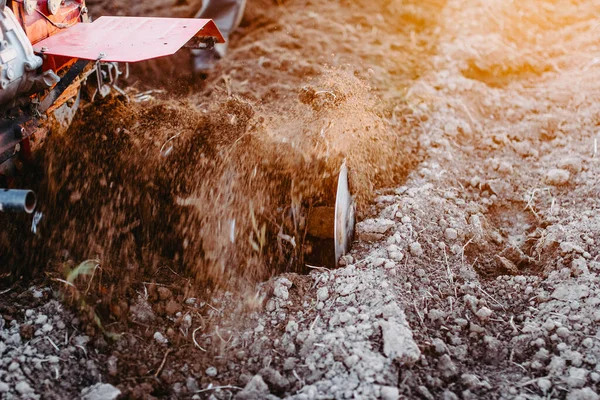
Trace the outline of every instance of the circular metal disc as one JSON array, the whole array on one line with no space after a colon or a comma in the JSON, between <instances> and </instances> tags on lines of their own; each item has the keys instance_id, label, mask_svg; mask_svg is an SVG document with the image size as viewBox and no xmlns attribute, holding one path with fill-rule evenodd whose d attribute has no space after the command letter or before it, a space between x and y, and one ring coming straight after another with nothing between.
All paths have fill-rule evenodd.
<instances>
[{"instance_id":1,"label":"circular metal disc","mask_svg":"<svg viewBox=\"0 0 600 400\"><path fill-rule=\"evenodd\" d=\"M32 15L37 7L37 0L24 0L24 7L25 11L28 15Z\"/></svg>"},{"instance_id":2,"label":"circular metal disc","mask_svg":"<svg viewBox=\"0 0 600 400\"><path fill-rule=\"evenodd\" d=\"M60 8L62 0L48 0L47 2L49 11L52 15L56 15L58 12Z\"/></svg>"},{"instance_id":3,"label":"circular metal disc","mask_svg":"<svg viewBox=\"0 0 600 400\"><path fill-rule=\"evenodd\" d=\"M348 253L353 239L355 222L355 205L349 190L348 179L348 171L345 160L340 169L337 188L335 208L334 237L336 262L338 262L342 256Z\"/></svg>"}]
</instances>

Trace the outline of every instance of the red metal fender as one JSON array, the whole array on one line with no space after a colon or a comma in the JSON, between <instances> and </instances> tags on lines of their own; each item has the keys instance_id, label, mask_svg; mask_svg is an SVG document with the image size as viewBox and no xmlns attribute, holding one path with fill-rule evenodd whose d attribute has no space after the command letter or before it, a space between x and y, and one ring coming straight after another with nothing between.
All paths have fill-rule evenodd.
<instances>
[{"instance_id":1,"label":"red metal fender","mask_svg":"<svg viewBox=\"0 0 600 400\"><path fill-rule=\"evenodd\" d=\"M34 44L34 51L45 55L60 56L90 60L99 60L107 62L136 62L171 55L176 52L194 37L213 37L217 43L225 43L224 39L213 21L206 19L136 17L108 17L104 16L91 23L81 23Z\"/></svg>"}]
</instances>

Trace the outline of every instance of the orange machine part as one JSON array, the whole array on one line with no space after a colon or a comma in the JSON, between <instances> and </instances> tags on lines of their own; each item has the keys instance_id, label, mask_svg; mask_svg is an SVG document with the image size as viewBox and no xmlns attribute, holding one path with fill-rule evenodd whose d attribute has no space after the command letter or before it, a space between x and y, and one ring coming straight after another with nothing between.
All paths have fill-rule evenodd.
<instances>
[{"instance_id":1,"label":"orange machine part","mask_svg":"<svg viewBox=\"0 0 600 400\"><path fill-rule=\"evenodd\" d=\"M8 0L8 4L11 9L20 22L31 43L34 44L55 34L65 30L87 18L87 14L81 11L85 10L85 0L63 0L60 8L56 15L52 15L48 9L48 4L47 0L38 0L36 10L31 14L27 14L23 1ZM75 60L68 57L52 57L44 60L43 70L50 70L59 71L72 64Z\"/></svg>"},{"instance_id":2,"label":"orange machine part","mask_svg":"<svg viewBox=\"0 0 600 400\"><path fill-rule=\"evenodd\" d=\"M63 0L61 7L56 15L52 15L48 9L47 0L38 0L36 11L29 15L25 12L25 7L22 1L11 1L7 2L12 4L11 8L14 13L21 22L26 33L32 44L34 44L66 28L76 24L78 22L82 21L82 11L85 5L83 0Z\"/></svg>"}]
</instances>

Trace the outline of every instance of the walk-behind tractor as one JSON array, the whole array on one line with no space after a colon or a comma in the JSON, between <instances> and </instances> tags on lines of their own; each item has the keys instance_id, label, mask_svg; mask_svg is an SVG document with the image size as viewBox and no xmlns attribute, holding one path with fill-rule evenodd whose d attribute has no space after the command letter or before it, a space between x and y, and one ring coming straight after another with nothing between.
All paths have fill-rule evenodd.
<instances>
[{"instance_id":1,"label":"walk-behind tractor","mask_svg":"<svg viewBox=\"0 0 600 400\"><path fill-rule=\"evenodd\" d=\"M34 212L37 196L31 191L11 188L12 177L31 159L32 153L50 132L62 130L69 126L81 102L105 96L113 91L122 92L117 85L119 77L128 75L128 63L172 55L182 47L209 49L216 43L224 43L223 38L213 21L204 19L154 18L132 17L102 17L92 23L84 0L0 0L0 189L0 211Z\"/></svg>"},{"instance_id":2,"label":"walk-behind tractor","mask_svg":"<svg viewBox=\"0 0 600 400\"><path fill-rule=\"evenodd\" d=\"M92 22L84 0L0 0L0 212L17 212L34 213L37 200L33 191L16 188L14 178L31 159L32 154L48 134L67 130L81 102L93 102L95 98L104 97L114 91L124 94L117 84L120 78L128 76L128 64L174 54L182 47L194 49L210 49L217 43L225 42L213 20L197 19L135 17L101 17ZM348 189L347 169L343 166L339 178L336 205L327 211L329 223L316 230L315 236L333 239L336 260L348 250L354 225L354 205Z\"/></svg>"}]
</instances>

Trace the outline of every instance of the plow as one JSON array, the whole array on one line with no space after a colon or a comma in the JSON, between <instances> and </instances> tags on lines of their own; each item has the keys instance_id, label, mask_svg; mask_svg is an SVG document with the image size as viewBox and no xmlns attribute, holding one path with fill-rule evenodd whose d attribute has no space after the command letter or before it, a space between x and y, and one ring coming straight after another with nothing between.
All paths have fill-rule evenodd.
<instances>
[{"instance_id":1,"label":"plow","mask_svg":"<svg viewBox=\"0 0 600 400\"><path fill-rule=\"evenodd\" d=\"M81 106L114 93L127 96L118 83L129 76L129 64L172 55L184 47L196 54L200 51L212 50L216 44L224 43L225 39L211 19L189 18L117 17L102 16L93 22L84 0L0 0L0 212L15 212L31 214L36 210L38 200L33 190L17 187L16 178L32 159L33 154L43 143L47 136L65 133ZM328 263L336 262L349 250L354 230L355 206L349 190L347 169L344 162L337 178L335 202L315 213L308 234L314 241L327 240Z\"/></svg>"}]
</instances>

